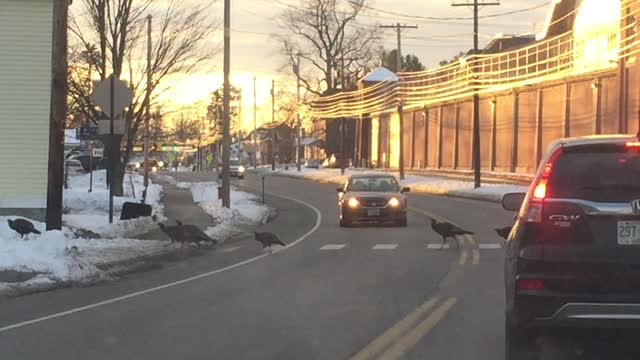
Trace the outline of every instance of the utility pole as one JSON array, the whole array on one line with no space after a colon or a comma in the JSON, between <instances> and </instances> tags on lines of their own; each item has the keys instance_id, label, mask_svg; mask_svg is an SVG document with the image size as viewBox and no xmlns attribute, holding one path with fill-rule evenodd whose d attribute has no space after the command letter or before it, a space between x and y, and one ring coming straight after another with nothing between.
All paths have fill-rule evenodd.
<instances>
[{"instance_id":1,"label":"utility pole","mask_svg":"<svg viewBox=\"0 0 640 360\"><path fill-rule=\"evenodd\" d=\"M474 84L473 105L473 131L472 158L474 173L474 187L478 189L481 185L481 177L480 134L480 101L477 84ZM474 61L479 49L478 41L479 27L479 6L499 6L500 2L483 2L481 3L477 0L473 0L473 3L453 3L452 7L473 7L474 15L473 47ZM476 64L472 69L474 75L474 81L476 78Z\"/></svg>"},{"instance_id":2,"label":"utility pole","mask_svg":"<svg viewBox=\"0 0 640 360\"><path fill-rule=\"evenodd\" d=\"M143 193L143 203L146 202L147 191L149 183L149 170L148 165L149 161L150 139L150 127L151 107L150 105L151 101L152 77L151 64L152 42L151 34L152 30L152 15L147 16L147 75L146 98L145 136L144 141L144 185L145 189Z\"/></svg>"},{"instance_id":3,"label":"utility pole","mask_svg":"<svg viewBox=\"0 0 640 360\"><path fill-rule=\"evenodd\" d=\"M275 114L275 81L273 78L272 81L271 93L272 101L272 121L271 119L272 125L271 133L272 137L272 149L271 153L272 161L272 171L275 171L275 165L276 143L276 137Z\"/></svg>"},{"instance_id":4,"label":"utility pole","mask_svg":"<svg viewBox=\"0 0 640 360\"><path fill-rule=\"evenodd\" d=\"M53 5L52 72L50 116L48 167L46 218L46 230L60 230L62 226L64 164L64 134L65 120L67 113L67 72L68 68L67 55L68 42L67 37L69 0L55 0Z\"/></svg>"},{"instance_id":5,"label":"utility pole","mask_svg":"<svg viewBox=\"0 0 640 360\"><path fill-rule=\"evenodd\" d=\"M301 127L300 104L301 99L300 88L300 75L301 55L299 52L297 55L297 59L295 67L295 72L297 80L297 129L296 133L297 137L296 156L297 164L297 171L300 172L301 170L301 158L300 154L302 146L301 145Z\"/></svg>"},{"instance_id":6,"label":"utility pole","mask_svg":"<svg viewBox=\"0 0 640 360\"><path fill-rule=\"evenodd\" d=\"M254 169L258 168L257 167L257 153L258 155L257 146L257 98L256 81L256 77L254 77L253 80L253 113L254 131L253 135L254 159Z\"/></svg>"},{"instance_id":7,"label":"utility pole","mask_svg":"<svg viewBox=\"0 0 640 360\"><path fill-rule=\"evenodd\" d=\"M395 70L397 74L402 71L402 62L401 39L401 34L403 29L416 29L419 27L416 25L404 25L397 23L393 25L381 25L380 28L384 28L395 29L397 33L397 39L396 68Z\"/></svg>"},{"instance_id":8,"label":"utility pole","mask_svg":"<svg viewBox=\"0 0 640 360\"><path fill-rule=\"evenodd\" d=\"M419 27L416 25L401 25L399 22L394 25L383 25L379 27L384 28L391 28L396 30L397 34L396 64L396 74L402 72L402 58L401 35L403 29L416 29ZM399 103L397 108L399 119L399 132L400 136L399 143L399 174L400 180L404 180L405 176L404 161L404 152L403 125L403 113L402 99L399 99Z\"/></svg>"},{"instance_id":9,"label":"utility pole","mask_svg":"<svg viewBox=\"0 0 640 360\"><path fill-rule=\"evenodd\" d=\"M223 160L222 169L222 182L223 192L222 201L223 207L230 208L230 181L229 172L231 139L230 132L230 53L231 7L230 0L224 0L224 76L223 107L223 143L222 156Z\"/></svg>"}]
</instances>

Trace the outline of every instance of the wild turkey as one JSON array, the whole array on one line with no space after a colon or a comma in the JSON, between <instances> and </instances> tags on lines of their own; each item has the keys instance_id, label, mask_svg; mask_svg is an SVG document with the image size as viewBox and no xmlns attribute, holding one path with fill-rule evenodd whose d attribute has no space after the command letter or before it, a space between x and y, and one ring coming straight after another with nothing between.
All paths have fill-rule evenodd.
<instances>
[{"instance_id":1,"label":"wild turkey","mask_svg":"<svg viewBox=\"0 0 640 360\"><path fill-rule=\"evenodd\" d=\"M468 231L462 229L457 226L447 222L439 222L432 218L431 223L432 229L437 233L443 237L443 243L440 249L444 248L444 246L447 242L447 238L454 238L458 236L465 235L473 235L473 232ZM456 246L459 247L458 243L456 241Z\"/></svg>"},{"instance_id":2,"label":"wild turkey","mask_svg":"<svg viewBox=\"0 0 640 360\"><path fill-rule=\"evenodd\" d=\"M255 240L259 242L263 245L263 249L267 248L268 246L270 254L272 251L272 245L276 244L277 245L286 246L284 247L288 246L278 238L278 236L273 233L269 232L255 232Z\"/></svg>"},{"instance_id":3,"label":"wild turkey","mask_svg":"<svg viewBox=\"0 0 640 360\"><path fill-rule=\"evenodd\" d=\"M9 227L21 235L21 238L32 233L35 234L41 234L30 221L23 219L17 218L19 219L11 220L9 218L8 223Z\"/></svg>"},{"instance_id":4,"label":"wild turkey","mask_svg":"<svg viewBox=\"0 0 640 360\"><path fill-rule=\"evenodd\" d=\"M216 245L217 241L211 238L198 228L194 226L190 225L186 225L167 226L163 223L159 223L159 226L163 232L168 235L172 242L178 242L182 244L183 247L185 243L196 243L200 248L200 241L210 242Z\"/></svg>"}]
</instances>

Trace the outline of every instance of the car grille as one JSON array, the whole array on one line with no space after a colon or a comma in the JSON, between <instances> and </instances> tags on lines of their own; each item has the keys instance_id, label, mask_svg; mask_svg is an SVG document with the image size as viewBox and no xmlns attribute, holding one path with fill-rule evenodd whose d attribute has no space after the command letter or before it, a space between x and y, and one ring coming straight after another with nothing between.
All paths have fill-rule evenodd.
<instances>
[{"instance_id":1,"label":"car grille","mask_svg":"<svg viewBox=\"0 0 640 360\"><path fill-rule=\"evenodd\" d=\"M361 198L359 200L362 207L385 207L388 201L386 198Z\"/></svg>"}]
</instances>

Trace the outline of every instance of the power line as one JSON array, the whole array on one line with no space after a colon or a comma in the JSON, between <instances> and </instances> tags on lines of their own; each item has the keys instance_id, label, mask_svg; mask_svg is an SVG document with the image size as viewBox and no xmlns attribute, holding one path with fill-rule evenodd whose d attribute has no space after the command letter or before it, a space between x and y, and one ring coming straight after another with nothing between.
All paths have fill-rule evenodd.
<instances>
[{"instance_id":1,"label":"power line","mask_svg":"<svg viewBox=\"0 0 640 360\"><path fill-rule=\"evenodd\" d=\"M461 20L474 20L474 17L435 17L427 16L411 15L388 10L384 10L372 7L367 5L361 4L351 0L347 1L352 4L361 6L364 8L375 11L395 16L403 17L413 19L419 19L440 21ZM532 7L516 10L501 13L491 14L480 16L477 18L492 18L506 16L526 12L531 11L547 6L552 2L547 1L546 2ZM482 3L478 5L480 6L493 5L490 3ZM468 3L471 5L474 3Z\"/></svg>"}]
</instances>

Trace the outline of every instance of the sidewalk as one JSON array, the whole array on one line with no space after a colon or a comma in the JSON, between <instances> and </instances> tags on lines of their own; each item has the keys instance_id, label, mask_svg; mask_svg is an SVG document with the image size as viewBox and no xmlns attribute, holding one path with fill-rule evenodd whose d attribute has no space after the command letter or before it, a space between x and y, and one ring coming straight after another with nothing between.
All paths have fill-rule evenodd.
<instances>
[{"instance_id":1,"label":"sidewalk","mask_svg":"<svg viewBox=\"0 0 640 360\"><path fill-rule=\"evenodd\" d=\"M198 204L193 201L192 192L188 189L182 189L171 183L162 181L156 181L164 186L164 195L161 201L165 205L164 214L167 219L167 225L175 225L177 220L181 221L186 224L194 225L204 231L216 225L213 218L206 214ZM168 236L157 227L148 232L135 238L142 240L171 240Z\"/></svg>"}]
</instances>

